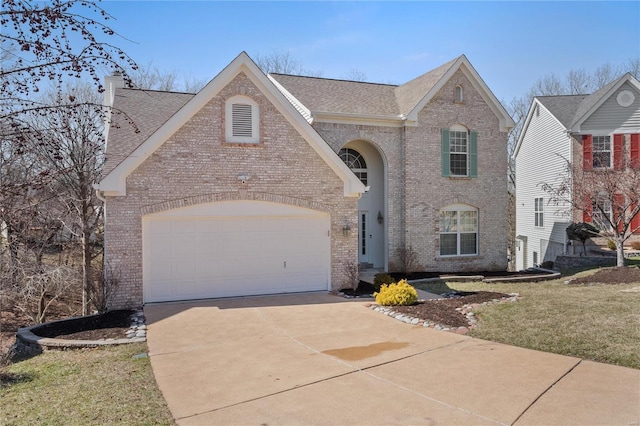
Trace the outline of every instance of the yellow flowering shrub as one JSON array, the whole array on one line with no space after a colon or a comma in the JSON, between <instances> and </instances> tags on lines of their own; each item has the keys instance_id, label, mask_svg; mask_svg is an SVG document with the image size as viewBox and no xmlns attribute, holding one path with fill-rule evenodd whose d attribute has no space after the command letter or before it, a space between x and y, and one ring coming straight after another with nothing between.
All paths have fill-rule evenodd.
<instances>
[{"instance_id":1,"label":"yellow flowering shrub","mask_svg":"<svg viewBox=\"0 0 640 426\"><path fill-rule=\"evenodd\" d=\"M418 297L416 289L412 286L408 284L407 280L403 279L397 283L387 284L382 285L379 292L374 293L376 303L383 306L404 305L409 305L413 304L417 301Z\"/></svg>"}]
</instances>

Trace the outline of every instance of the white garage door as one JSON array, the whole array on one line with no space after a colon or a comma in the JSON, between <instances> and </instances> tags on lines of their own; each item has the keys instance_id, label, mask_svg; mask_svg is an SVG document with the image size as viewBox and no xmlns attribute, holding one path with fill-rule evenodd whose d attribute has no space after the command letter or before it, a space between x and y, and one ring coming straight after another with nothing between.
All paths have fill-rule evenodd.
<instances>
[{"instance_id":1,"label":"white garage door","mask_svg":"<svg viewBox=\"0 0 640 426\"><path fill-rule=\"evenodd\" d=\"M236 201L204 204L143 217L143 266L144 302L151 302L323 290L330 289L330 255L329 218L328 214L298 207L258 201Z\"/></svg>"}]
</instances>

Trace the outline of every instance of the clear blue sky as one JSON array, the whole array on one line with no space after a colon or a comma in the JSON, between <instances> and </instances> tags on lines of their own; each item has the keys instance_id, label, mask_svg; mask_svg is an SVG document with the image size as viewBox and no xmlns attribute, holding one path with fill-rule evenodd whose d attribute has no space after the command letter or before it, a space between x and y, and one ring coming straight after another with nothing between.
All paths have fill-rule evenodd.
<instances>
[{"instance_id":1,"label":"clear blue sky","mask_svg":"<svg viewBox=\"0 0 640 426\"><path fill-rule=\"evenodd\" d=\"M210 80L243 50L251 56L276 50L290 52L307 69L321 73L322 78L344 78L351 69L357 69L366 75L368 81L400 84L426 72L464 53L498 98L505 101L524 95L537 79L552 73L564 78L569 70L582 68L589 73L607 62L618 65L640 55L640 2L340 2L327 2L109 1L102 2L103 8L117 19L109 25L128 40L120 40L116 43L136 61L201 80Z\"/></svg>"}]
</instances>

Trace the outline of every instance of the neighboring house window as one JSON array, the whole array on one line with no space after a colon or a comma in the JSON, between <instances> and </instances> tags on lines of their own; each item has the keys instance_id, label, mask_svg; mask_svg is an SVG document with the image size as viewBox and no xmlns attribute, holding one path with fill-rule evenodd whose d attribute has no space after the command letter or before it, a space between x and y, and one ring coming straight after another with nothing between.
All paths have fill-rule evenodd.
<instances>
[{"instance_id":1,"label":"neighboring house window","mask_svg":"<svg viewBox=\"0 0 640 426\"><path fill-rule=\"evenodd\" d=\"M477 132L472 131L470 132L462 126L457 125L449 129L442 129L441 132L442 175L449 177L477 177Z\"/></svg>"},{"instance_id":2,"label":"neighboring house window","mask_svg":"<svg viewBox=\"0 0 640 426\"><path fill-rule=\"evenodd\" d=\"M357 151L353 149L349 148L344 148L339 151L339 156L342 160L352 171L361 181L365 185L367 185L367 166L365 161L361 154Z\"/></svg>"},{"instance_id":3,"label":"neighboring house window","mask_svg":"<svg viewBox=\"0 0 640 426\"><path fill-rule=\"evenodd\" d=\"M257 103L247 96L233 96L226 101L225 110L226 121L225 126L226 141L233 143L259 143L260 139L259 134L259 109Z\"/></svg>"},{"instance_id":4,"label":"neighboring house window","mask_svg":"<svg viewBox=\"0 0 640 426\"><path fill-rule=\"evenodd\" d=\"M604 196L598 196L592 203L592 211L591 218L593 223L598 229L603 230L610 230L611 228L610 222L612 219L612 213L611 204L609 200Z\"/></svg>"},{"instance_id":5,"label":"neighboring house window","mask_svg":"<svg viewBox=\"0 0 640 426\"><path fill-rule=\"evenodd\" d=\"M630 134L630 168L636 168L640 167L640 134Z\"/></svg>"},{"instance_id":6,"label":"neighboring house window","mask_svg":"<svg viewBox=\"0 0 640 426\"><path fill-rule=\"evenodd\" d=\"M543 227L544 225L544 202L542 197L540 198L535 198L534 202L535 206L534 205L535 226L538 227Z\"/></svg>"},{"instance_id":7,"label":"neighboring house window","mask_svg":"<svg viewBox=\"0 0 640 426\"><path fill-rule=\"evenodd\" d=\"M462 103L464 100L464 94L463 89L461 85L457 85L455 88L454 93L454 102L458 103Z\"/></svg>"},{"instance_id":8,"label":"neighboring house window","mask_svg":"<svg viewBox=\"0 0 640 426\"><path fill-rule=\"evenodd\" d=\"M606 168L611 167L611 162L612 156L610 136L593 136L593 167L600 168Z\"/></svg>"},{"instance_id":9,"label":"neighboring house window","mask_svg":"<svg viewBox=\"0 0 640 426\"><path fill-rule=\"evenodd\" d=\"M534 266L538 266L538 253L537 251L533 251L533 262Z\"/></svg>"},{"instance_id":10,"label":"neighboring house window","mask_svg":"<svg viewBox=\"0 0 640 426\"><path fill-rule=\"evenodd\" d=\"M464 205L453 205L440 210L440 256L465 256L478 254L478 211L472 207Z\"/></svg>"}]
</instances>

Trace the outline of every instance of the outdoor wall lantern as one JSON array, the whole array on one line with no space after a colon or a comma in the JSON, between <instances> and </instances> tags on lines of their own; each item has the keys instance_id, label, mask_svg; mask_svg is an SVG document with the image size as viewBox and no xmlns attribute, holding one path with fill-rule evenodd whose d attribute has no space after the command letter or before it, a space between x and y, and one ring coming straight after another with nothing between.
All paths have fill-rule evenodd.
<instances>
[{"instance_id":1,"label":"outdoor wall lantern","mask_svg":"<svg viewBox=\"0 0 640 426\"><path fill-rule=\"evenodd\" d=\"M351 229L350 225L348 221L345 221L345 224L344 224L342 229L344 237L345 236L349 236Z\"/></svg>"},{"instance_id":2,"label":"outdoor wall lantern","mask_svg":"<svg viewBox=\"0 0 640 426\"><path fill-rule=\"evenodd\" d=\"M384 222L384 216L383 216L381 211L379 210L377 217L377 220L379 224L383 224Z\"/></svg>"}]
</instances>

